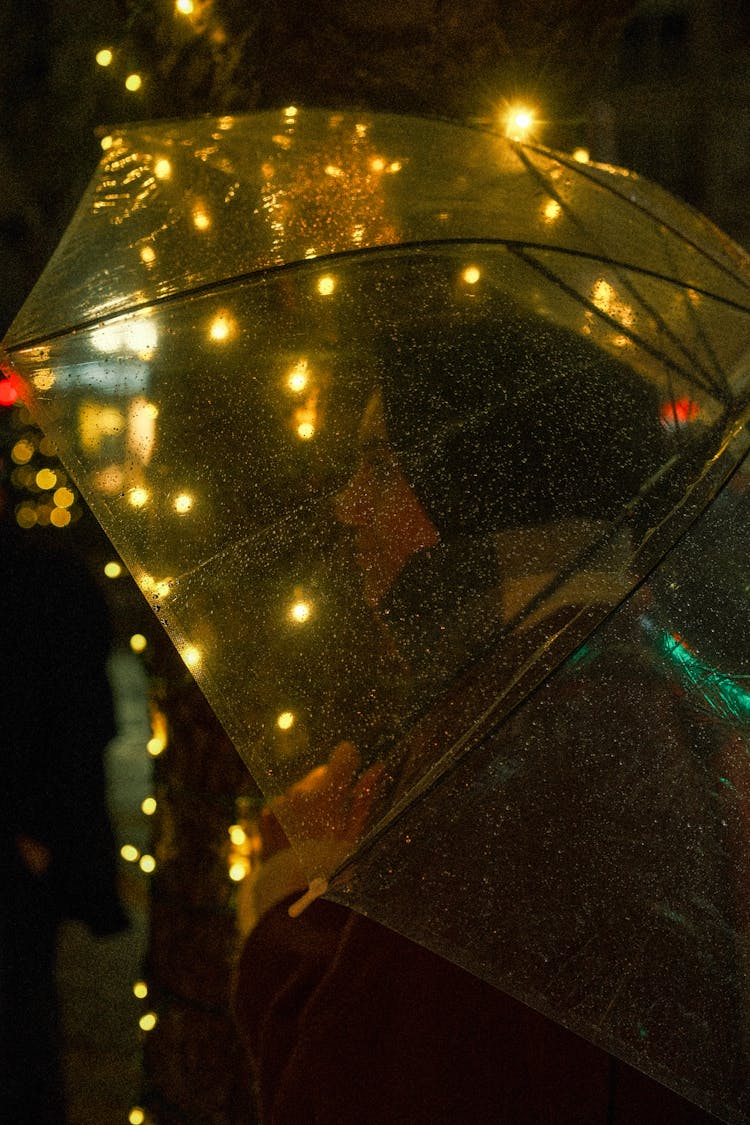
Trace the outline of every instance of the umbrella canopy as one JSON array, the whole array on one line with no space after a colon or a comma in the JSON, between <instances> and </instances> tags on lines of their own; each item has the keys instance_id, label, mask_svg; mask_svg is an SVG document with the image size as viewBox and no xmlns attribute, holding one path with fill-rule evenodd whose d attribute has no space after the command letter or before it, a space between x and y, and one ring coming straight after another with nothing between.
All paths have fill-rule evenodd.
<instances>
[{"instance_id":1,"label":"umbrella canopy","mask_svg":"<svg viewBox=\"0 0 750 1125\"><path fill-rule=\"evenodd\" d=\"M284 826L330 895L385 922L532 1004L730 1120L750 1120L744 1017L747 1003L746 805L748 730L746 520L750 339L750 268L746 256L698 214L637 177L456 125L388 116L290 109L278 113L136 126L115 133L70 228L4 342L12 378L162 621L265 793L272 798L322 764L343 739L381 776L377 802L355 832L320 842L316 818L296 808Z\"/></svg>"}]
</instances>

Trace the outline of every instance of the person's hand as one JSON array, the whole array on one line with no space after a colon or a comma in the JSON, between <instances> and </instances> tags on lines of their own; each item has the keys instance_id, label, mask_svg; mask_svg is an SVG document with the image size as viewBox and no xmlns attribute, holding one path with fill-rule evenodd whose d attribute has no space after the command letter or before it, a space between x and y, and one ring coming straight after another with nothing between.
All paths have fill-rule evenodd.
<instances>
[{"instance_id":1,"label":"person's hand","mask_svg":"<svg viewBox=\"0 0 750 1125\"><path fill-rule=\"evenodd\" d=\"M327 764L315 768L269 804L261 813L259 822L260 862L252 875L242 883L238 905L238 923L241 933L248 934L262 915L283 899L308 888L308 893L289 913L299 913L304 902L324 892L327 877L353 850L366 827L375 801L381 790L385 769L382 763L375 764L358 777L360 758L355 746L345 740L336 746ZM294 841L293 849L282 823L289 829Z\"/></svg>"},{"instance_id":2,"label":"person's hand","mask_svg":"<svg viewBox=\"0 0 750 1125\"><path fill-rule=\"evenodd\" d=\"M335 842L352 847L362 834L382 784L385 766L378 762L358 777L360 757L353 743L343 740L335 748L328 763L314 769L280 796L271 801L261 814L259 829L261 838L261 859L266 860L290 844L282 823L287 824L295 837L295 842Z\"/></svg>"}]
</instances>

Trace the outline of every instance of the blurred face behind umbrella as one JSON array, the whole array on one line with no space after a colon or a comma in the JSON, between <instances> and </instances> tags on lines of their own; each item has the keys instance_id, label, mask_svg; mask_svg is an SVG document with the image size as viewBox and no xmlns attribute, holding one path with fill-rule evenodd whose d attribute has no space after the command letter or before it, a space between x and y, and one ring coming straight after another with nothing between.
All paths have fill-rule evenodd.
<instances>
[{"instance_id":1,"label":"blurred face behind umbrella","mask_svg":"<svg viewBox=\"0 0 750 1125\"><path fill-rule=\"evenodd\" d=\"M365 410L360 429L361 459L356 472L337 498L335 508L338 520L354 528L358 559L363 575L363 593L366 601L373 607L379 604L411 557L422 549L435 546L439 541L438 532L402 471L390 445L384 419L382 394L375 391Z\"/></svg>"}]
</instances>

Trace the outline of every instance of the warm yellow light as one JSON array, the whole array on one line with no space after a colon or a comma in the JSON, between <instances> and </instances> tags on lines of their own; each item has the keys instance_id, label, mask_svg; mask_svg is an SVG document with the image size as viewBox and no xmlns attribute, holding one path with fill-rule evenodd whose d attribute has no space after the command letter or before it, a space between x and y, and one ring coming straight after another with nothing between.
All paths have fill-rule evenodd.
<instances>
[{"instance_id":1,"label":"warm yellow light","mask_svg":"<svg viewBox=\"0 0 750 1125\"><path fill-rule=\"evenodd\" d=\"M188 668L196 668L201 662L202 657L199 649L193 646L188 646L182 650L182 658Z\"/></svg>"},{"instance_id":2,"label":"warm yellow light","mask_svg":"<svg viewBox=\"0 0 750 1125\"><path fill-rule=\"evenodd\" d=\"M142 507L148 502L149 494L147 490L140 487L135 487L128 494L128 500L131 505L136 508Z\"/></svg>"},{"instance_id":3,"label":"warm yellow light","mask_svg":"<svg viewBox=\"0 0 750 1125\"><path fill-rule=\"evenodd\" d=\"M32 376L32 381L36 389L43 392L49 390L55 385L56 379L54 373L48 369L42 369Z\"/></svg>"},{"instance_id":4,"label":"warm yellow light","mask_svg":"<svg viewBox=\"0 0 750 1125\"><path fill-rule=\"evenodd\" d=\"M104 572L105 576L111 579L118 578L122 573L122 567L120 563L116 561L109 561L104 567Z\"/></svg>"},{"instance_id":5,"label":"warm yellow light","mask_svg":"<svg viewBox=\"0 0 750 1125\"><path fill-rule=\"evenodd\" d=\"M308 621L311 615L312 609L311 603L303 600L297 600L291 607L289 613L291 619L297 623L304 623Z\"/></svg>"},{"instance_id":6,"label":"warm yellow light","mask_svg":"<svg viewBox=\"0 0 750 1125\"><path fill-rule=\"evenodd\" d=\"M280 729L285 731L290 729L294 723L295 717L293 713L289 711L284 711L277 717L277 725Z\"/></svg>"},{"instance_id":7,"label":"warm yellow light","mask_svg":"<svg viewBox=\"0 0 750 1125\"><path fill-rule=\"evenodd\" d=\"M244 828L240 825L233 825L229 827L229 835L232 843L237 847L241 847L247 842L247 835Z\"/></svg>"},{"instance_id":8,"label":"warm yellow light","mask_svg":"<svg viewBox=\"0 0 750 1125\"><path fill-rule=\"evenodd\" d=\"M559 216L561 212L561 206L556 199L550 199L544 204L543 212L545 219L550 222L555 221Z\"/></svg>"},{"instance_id":9,"label":"warm yellow light","mask_svg":"<svg viewBox=\"0 0 750 1125\"><path fill-rule=\"evenodd\" d=\"M147 743L146 749L149 755L153 757L159 756L166 749L166 741L161 737L157 735L152 737Z\"/></svg>"},{"instance_id":10,"label":"warm yellow light","mask_svg":"<svg viewBox=\"0 0 750 1125\"><path fill-rule=\"evenodd\" d=\"M152 264L156 258L156 253L152 246L144 246L140 251L140 257L143 262L148 265Z\"/></svg>"},{"instance_id":11,"label":"warm yellow light","mask_svg":"<svg viewBox=\"0 0 750 1125\"><path fill-rule=\"evenodd\" d=\"M72 519L71 514L68 510L56 506L50 513L50 523L55 527L59 529L63 528L69 525Z\"/></svg>"},{"instance_id":12,"label":"warm yellow light","mask_svg":"<svg viewBox=\"0 0 750 1125\"><path fill-rule=\"evenodd\" d=\"M22 504L16 511L16 521L19 527L26 529L32 528L37 522L37 515L35 507L29 504Z\"/></svg>"},{"instance_id":13,"label":"warm yellow light","mask_svg":"<svg viewBox=\"0 0 750 1125\"><path fill-rule=\"evenodd\" d=\"M589 150L583 147L580 147L575 149L572 155L574 160L581 163L588 163L590 159L590 155Z\"/></svg>"},{"instance_id":14,"label":"warm yellow light","mask_svg":"<svg viewBox=\"0 0 750 1125\"><path fill-rule=\"evenodd\" d=\"M227 313L223 312L218 314L212 321L209 327L209 335L212 340L216 342L224 342L229 338L233 331L233 322Z\"/></svg>"},{"instance_id":15,"label":"warm yellow light","mask_svg":"<svg viewBox=\"0 0 750 1125\"><path fill-rule=\"evenodd\" d=\"M312 439L315 433L315 425L308 421L299 424L297 428L297 434L300 439L306 441Z\"/></svg>"},{"instance_id":16,"label":"warm yellow light","mask_svg":"<svg viewBox=\"0 0 750 1125\"><path fill-rule=\"evenodd\" d=\"M470 266L465 269L461 275L463 280L466 284L473 285L479 281L481 274L480 270L475 266Z\"/></svg>"},{"instance_id":17,"label":"warm yellow light","mask_svg":"<svg viewBox=\"0 0 750 1125\"><path fill-rule=\"evenodd\" d=\"M402 163L398 160L390 163L387 170L391 173L395 173L399 172L402 168Z\"/></svg>"},{"instance_id":18,"label":"warm yellow light","mask_svg":"<svg viewBox=\"0 0 750 1125\"><path fill-rule=\"evenodd\" d=\"M139 866L145 873L150 874L156 869L156 860L152 855L146 854L141 857L139 862Z\"/></svg>"},{"instance_id":19,"label":"warm yellow light","mask_svg":"<svg viewBox=\"0 0 750 1125\"><path fill-rule=\"evenodd\" d=\"M106 68L112 63L114 57L112 50L108 48L105 48L98 51L95 56L96 63L100 66Z\"/></svg>"},{"instance_id":20,"label":"warm yellow light","mask_svg":"<svg viewBox=\"0 0 750 1125\"><path fill-rule=\"evenodd\" d=\"M143 1014L139 1021L139 1025L143 1031L150 1031L155 1027L158 1021L157 1015L153 1012Z\"/></svg>"},{"instance_id":21,"label":"warm yellow light","mask_svg":"<svg viewBox=\"0 0 750 1125\"><path fill-rule=\"evenodd\" d=\"M173 500L173 507L176 513L181 514L186 514L191 510L194 504L194 498L190 495L186 493L181 493Z\"/></svg>"},{"instance_id":22,"label":"warm yellow light","mask_svg":"<svg viewBox=\"0 0 750 1125\"><path fill-rule=\"evenodd\" d=\"M54 503L60 508L70 508L75 501L75 495L72 490L64 486L59 488L54 492L53 497Z\"/></svg>"},{"instance_id":23,"label":"warm yellow light","mask_svg":"<svg viewBox=\"0 0 750 1125\"><path fill-rule=\"evenodd\" d=\"M136 73L132 73L126 78L125 83L126 89L131 92L136 92L142 87L142 79L140 75Z\"/></svg>"},{"instance_id":24,"label":"warm yellow light","mask_svg":"<svg viewBox=\"0 0 750 1125\"><path fill-rule=\"evenodd\" d=\"M197 230L203 231L208 229L211 225L211 219L207 212L203 208L197 207L192 212L193 223Z\"/></svg>"},{"instance_id":25,"label":"warm yellow light","mask_svg":"<svg viewBox=\"0 0 750 1125\"><path fill-rule=\"evenodd\" d=\"M137 654L143 653L147 647L147 639L143 634L135 633L130 637L129 644L132 651Z\"/></svg>"},{"instance_id":26,"label":"warm yellow light","mask_svg":"<svg viewBox=\"0 0 750 1125\"><path fill-rule=\"evenodd\" d=\"M114 142L114 138L110 135L106 135L101 138L100 145L101 149L105 152L109 150Z\"/></svg>"},{"instance_id":27,"label":"warm yellow light","mask_svg":"<svg viewBox=\"0 0 750 1125\"><path fill-rule=\"evenodd\" d=\"M522 141L526 139L533 129L536 121L535 114L530 108L521 106L512 107L508 112L506 120L506 136L515 141Z\"/></svg>"},{"instance_id":28,"label":"warm yellow light","mask_svg":"<svg viewBox=\"0 0 750 1125\"><path fill-rule=\"evenodd\" d=\"M336 178L342 176L343 172L341 168L337 166L332 164L328 164L325 168L325 173L330 176Z\"/></svg>"},{"instance_id":29,"label":"warm yellow light","mask_svg":"<svg viewBox=\"0 0 750 1125\"><path fill-rule=\"evenodd\" d=\"M309 374L308 361L305 359L301 359L294 365L289 373L287 380L287 385L292 392L296 393L300 393L307 387L309 380Z\"/></svg>"},{"instance_id":30,"label":"warm yellow light","mask_svg":"<svg viewBox=\"0 0 750 1125\"><path fill-rule=\"evenodd\" d=\"M329 275L325 275L318 280L317 287L319 294L324 295L330 295L334 292L336 284L334 276Z\"/></svg>"},{"instance_id":31,"label":"warm yellow light","mask_svg":"<svg viewBox=\"0 0 750 1125\"><path fill-rule=\"evenodd\" d=\"M154 164L154 173L158 180L166 180L170 178L172 173L172 166L170 161L165 158L161 158Z\"/></svg>"},{"instance_id":32,"label":"warm yellow light","mask_svg":"<svg viewBox=\"0 0 750 1125\"><path fill-rule=\"evenodd\" d=\"M123 859L128 862L136 862L141 854L135 846L128 844L124 844L120 850L120 854Z\"/></svg>"},{"instance_id":33,"label":"warm yellow light","mask_svg":"<svg viewBox=\"0 0 750 1125\"><path fill-rule=\"evenodd\" d=\"M131 1109L128 1118L130 1125L144 1125L145 1120L145 1116L144 1112L141 1108L136 1106Z\"/></svg>"},{"instance_id":34,"label":"warm yellow light","mask_svg":"<svg viewBox=\"0 0 750 1125\"><path fill-rule=\"evenodd\" d=\"M35 448L34 443L27 438L22 438L13 445L11 452L11 458L16 465L25 465L31 460L35 452Z\"/></svg>"},{"instance_id":35,"label":"warm yellow light","mask_svg":"<svg viewBox=\"0 0 750 1125\"><path fill-rule=\"evenodd\" d=\"M134 983L133 988L133 992L136 997L143 1000L148 994L148 987L145 981L139 980Z\"/></svg>"},{"instance_id":36,"label":"warm yellow light","mask_svg":"<svg viewBox=\"0 0 750 1125\"><path fill-rule=\"evenodd\" d=\"M57 474L48 468L44 468L37 472L35 479L36 485L42 490L49 490L55 487L57 483Z\"/></svg>"},{"instance_id":37,"label":"warm yellow light","mask_svg":"<svg viewBox=\"0 0 750 1125\"><path fill-rule=\"evenodd\" d=\"M386 161L381 157L374 157L370 162L370 166L373 171L377 172L381 172L385 169L386 165Z\"/></svg>"},{"instance_id":38,"label":"warm yellow light","mask_svg":"<svg viewBox=\"0 0 750 1125\"><path fill-rule=\"evenodd\" d=\"M157 806L157 800L151 796L144 798L141 804L141 810L145 816L150 816L155 813Z\"/></svg>"},{"instance_id":39,"label":"warm yellow light","mask_svg":"<svg viewBox=\"0 0 750 1125\"><path fill-rule=\"evenodd\" d=\"M184 15L191 15L194 11L194 5L193 0L176 0L175 8L178 13Z\"/></svg>"},{"instance_id":40,"label":"warm yellow light","mask_svg":"<svg viewBox=\"0 0 750 1125\"><path fill-rule=\"evenodd\" d=\"M292 118L296 116L298 112L298 108L292 105L285 108L284 113L286 117Z\"/></svg>"},{"instance_id":41,"label":"warm yellow light","mask_svg":"<svg viewBox=\"0 0 750 1125\"><path fill-rule=\"evenodd\" d=\"M229 868L229 876L232 881L237 882L241 882L246 876L248 872L248 864L242 861L236 861L231 864Z\"/></svg>"}]
</instances>

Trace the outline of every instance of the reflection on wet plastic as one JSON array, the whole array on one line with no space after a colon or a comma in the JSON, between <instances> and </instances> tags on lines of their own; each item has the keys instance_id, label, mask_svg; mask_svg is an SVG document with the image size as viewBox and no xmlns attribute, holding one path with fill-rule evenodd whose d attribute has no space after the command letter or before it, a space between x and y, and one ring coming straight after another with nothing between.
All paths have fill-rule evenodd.
<instances>
[{"instance_id":1,"label":"reflection on wet plastic","mask_svg":"<svg viewBox=\"0 0 750 1125\"><path fill-rule=\"evenodd\" d=\"M745 478L740 472L702 519L694 522L748 449L749 284L741 256L701 219L648 184L478 132L401 119L281 113L143 128L114 138L74 225L6 340L20 388L269 798L326 764L336 747L353 742L362 772L383 763L359 837L316 852L315 883L457 960L728 1117L744 1112L745 907L737 865L743 858L749 694L746 690L747 551L742 536ZM312 822L296 808L283 825L299 849L317 843Z\"/></svg>"}]
</instances>

